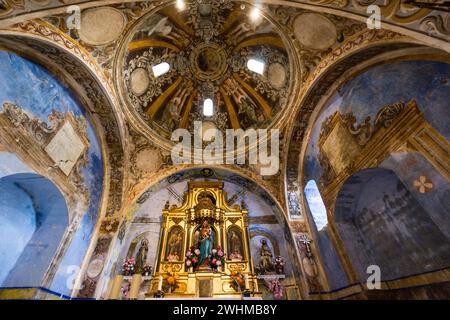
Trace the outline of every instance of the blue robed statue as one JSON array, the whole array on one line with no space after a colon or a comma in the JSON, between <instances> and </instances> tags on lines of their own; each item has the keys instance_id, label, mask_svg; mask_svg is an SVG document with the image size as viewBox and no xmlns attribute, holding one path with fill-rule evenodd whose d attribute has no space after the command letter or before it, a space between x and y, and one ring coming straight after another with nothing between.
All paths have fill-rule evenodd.
<instances>
[{"instance_id":1,"label":"blue robed statue","mask_svg":"<svg viewBox=\"0 0 450 320\"><path fill-rule=\"evenodd\" d=\"M204 220L199 231L196 232L195 237L197 241L200 252L199 262L199 266L202 266L205 262L205 260L207 264L211 256L214 243L214 234L212 229L207 220Z\"/></svg>"}]
</instances>

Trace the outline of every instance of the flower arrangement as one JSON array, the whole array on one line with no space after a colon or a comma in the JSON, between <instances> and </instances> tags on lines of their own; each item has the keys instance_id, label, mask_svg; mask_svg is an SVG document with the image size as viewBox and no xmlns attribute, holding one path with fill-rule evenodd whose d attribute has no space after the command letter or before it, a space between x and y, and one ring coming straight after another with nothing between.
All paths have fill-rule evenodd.
<instances>
[{"instance_id":1,"label":"flower arrangement","mask_svg":"<svg viewBox=\"0 0 450 320\"><path fill-rule=\"evenodd\" d=\"M126 259L123 264L122 269L123 275L128 276L130 276L134 274L135 272L135 266L136 262L134 258L132 257L133 258Z\"/></svg>"},{"instance_id":2,"label":"flower arrangement","mask_svg":"<svg viewBox=\"0 0 450 320\"><path fill-rule=\"evenodd\" d=\"M233 272L232 271L231 276L232 281L233 279L232 286L236 291L242 291L242 287L243 289L245 285L245 279L243 275L239 272Z\"/></svg>"},{"instance_id":3,"label":"flower arrangement","mask_svg":"<svg viewBox=\"0 0 450 320\"><path fill-rule=\"evenodd\" d=\"M128 283L124 284L121 288L121 295L123 299L128 299L128 295L130 290L130 283Z\"/></svg>"},{"instance_id":4,"label":"flower arrangement","mask_svg":"<svg viewBox=\"0 0 450 320\"><path fill-rule=\"evenodd\" d=\"M284 269L285 263L284 259L280 256L278 256L275 258L274 267L277 274L284 274Z\"/></svg>"},{"instance_id":5,"label":"flower arrangement","mask_svg":"<svg viewBox=\"0 0 450 320\"><path fill-rule=\"evenodd\" d=\"M176 273L170 272L166 274L164 278L165 278L166 285L169 293L173 292L178 286L177 282L178 278L178 276Z\"/></svg>"},{"instance_id":6,"label":"flower arrangement","mask_svg":"<svg viewBox=\"0 0 450 320\"><path fill-rule=\"evenodd\" d=\"M186 259L185 263L188 268L193 267L191 268L196 268L198 264L200 254L200 250L192 246L186 253L185 257Z\"/></svg>"},{"instance_id":7,"label":"flower arrangement","mask_svg":"<svg viewBox=\"0 0 450 320\"><path fill-rule=\"evenodd\" d=\"M145 265L142 270L142 276L149 276L151 275L153 270L152 266L146 265Z\"/></svg>"},{"instance_id":8,"label":"flower arrangement","mask_svg":"<svg viewBox=\"0 0 450 320\"><path fill-rule=\"evenodd\" d=\"M272 292L274 295L275 299L281 299L283 296L284 292L284 288L280 281L277 279L275 279L270 282L269 281L268 288L269 292Z\"/></svg>"},{"instance_id":9,"label":"flower arrangement","mask_svg":"<svg viewBox=\"0 0 450 320\"><path fill-rule=\"evenodd\" d=\"M229 256L231 260L237 261L241 261L243 258L241 254L237 253L231 253L233 254L229 254L231 255Z\"/></svg>"},{"instance_id":10,"label":"flower arrangement","mask_svg":"<svg viewBox=\"0 0 450 320\"><path fill-rule=\"evenodd\" d=\"M169 254L171 255L167 256L167 261L171 262L172 261L180 261L180 257L176 254Z\"/></svg>"},{"instance_id":11,"label":"flower arrangement","mask_svg":"<svg viewBox=\"0 0 450 320\"><path fill-rule=\"evenodd\" d=\"M212 254L210 260L210 265L213 270L217 270L220 272L224 263L224 253L220 246L216 246L218 247L214 249L212 249Z\"/></svg>"}]
</instances>

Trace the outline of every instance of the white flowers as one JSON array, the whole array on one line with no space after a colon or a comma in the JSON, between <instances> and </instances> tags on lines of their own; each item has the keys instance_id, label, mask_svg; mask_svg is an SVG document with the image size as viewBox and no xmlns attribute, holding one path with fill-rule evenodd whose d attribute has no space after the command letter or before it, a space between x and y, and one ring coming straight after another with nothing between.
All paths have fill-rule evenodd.
<instances>
[{"instance_id":1,"label":"white flowers","mask_svg":"<svg viewBox=\"0 0 450 320\"><path fill-rule=\"evenodd\" d=\"M220 260L217 260L216 263L217 266L221 266L221 264L222 264Z\"/></svg>"},{"instance_id":2,"label":"white flowers","mask_svg":"<svg viewBox=\"0 0 450 320\"><path fill-rule=\"evenodd\" d=\"M191 260L186 260L186 266L189 267L190 267L192 263L191 264Z\"/></svg>"},{"instance_id":3,"label":"white flowers","mask_svg":"<svg viewBox=\"0 0 450 320\"><path fill-rule=\"evenodd\" d=\"M197 255L200 255L200 250L199 249L195 249L194 253Z\"/></svg>"},{"instance_id":4,"label":"white flowers","mask_svg":"<svg viewBox=\"0 0 450 320\"><path fill-rule=\"evenodd\" d=\"M217 250L216 249L212 249L212 254L216 254L217 252Z\"/></svg>"}]
</instances>

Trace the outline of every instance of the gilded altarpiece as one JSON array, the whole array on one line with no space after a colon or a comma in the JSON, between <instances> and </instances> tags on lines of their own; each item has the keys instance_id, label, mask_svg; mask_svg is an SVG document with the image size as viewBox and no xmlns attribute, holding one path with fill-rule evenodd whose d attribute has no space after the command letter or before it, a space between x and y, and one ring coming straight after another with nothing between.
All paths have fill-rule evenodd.
<instances>
[{"instance_id":1,"label":"gilded altarpiece","mask_svg":"<svg viewBox=\"0 0 450 320\"><path fill-rule=\"evenodd\" d=\"M161 231L158 258L147 297L153 297L162 287L166 298L179 297L187 298L191 297L240 298L245 291L256 297L260 296L250 252L247 211L238 205L229 206L226 199L227 195L223 188L223 182L199 181L188 182L188 190L184 195L184 203L179 207L167 204L163 212L163 219ZM176 279L176 284L167 290L167 279L169 275ZM242 281L241 285L237 281L236 277L241 277ZM164 278L164 286L161 285Z\"/></svg>"}]
</instances>

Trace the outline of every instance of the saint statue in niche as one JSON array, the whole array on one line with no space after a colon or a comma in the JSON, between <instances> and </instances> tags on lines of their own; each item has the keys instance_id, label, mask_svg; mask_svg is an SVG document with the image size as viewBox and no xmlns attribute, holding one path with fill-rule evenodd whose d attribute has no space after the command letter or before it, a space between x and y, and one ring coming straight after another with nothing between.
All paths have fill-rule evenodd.
<instances>
[{"instance_id":1,"label":"saint statue in niche","mask_svg":"<svg viewBox=\"0 0 450 320\"><path fill-rule=\"evenodd\" d=\"M210 256L212 255L212 251L214 244L214 233L208 221L209 220L204 220L199 230L195 232L194 238L200 251L199 266L208 265Z\"/></svg>"},{"instance_id":2,"label":"saint statue in niche","mask_svg":"<svg viewBox=\"0 0 450 320\"><path fill-rule=\"evenodd\" d=\"M145 239L141 241L141 245L139 249L135 259L136 263L135 267L136 269L136 273L141 273L146 263L147 256L148 250L148 241L149 240Z\"/></svg>"},{"instance_id":3,"label":"saint statue in niche","mask_svg":"<svg viewBox=\"0 0 450 320\"><path fill-rule=\"evenodd\" d=\"M267 239L262 239L261 241L260 256L259 268L262 274L263 273L271 271L272 271L273 267L272 259L273 255L271 249L267 243Z\"/></svg>"},{"instance_id":4,"label":"saint statue in niche","mask_svg":"<svg viewBox=\"0 0 450 320\"><path fill-rule=\"evenodd\" d=\"M243 254L242 245L242 239L240 231L236 230L236 228L231 228L228 235L228 246L230 254L229 256L231 260L242 260L243 258L242 252Z\"/></svg>"},{"instance_id":5,"label":"saint statue in niche","mask_svg":"<svg viewBox=\"0 0 450 320\"><path fill-rule=\"evenodd\" d=\"M182 252L183 237L181 228L177 227L174 227L170 232L169 236L167 252L166 259L169 261L180 261L180 255Z\"/></svg>"}]
</instances>

